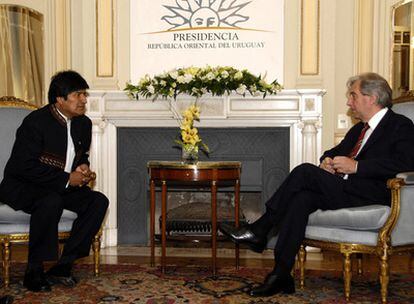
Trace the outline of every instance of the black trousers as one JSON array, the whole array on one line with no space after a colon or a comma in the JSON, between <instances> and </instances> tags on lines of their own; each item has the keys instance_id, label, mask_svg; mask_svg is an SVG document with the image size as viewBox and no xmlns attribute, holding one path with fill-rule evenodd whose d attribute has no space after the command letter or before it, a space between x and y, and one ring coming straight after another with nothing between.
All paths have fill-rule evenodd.
<instances>
[{"instance_id":1,"label":"black trousers","mask_svg":"<svg viewBox=\"0 0 414 304\"><path fill-rule=\"evenodd\" d=\"M70 187L63 193L49 192L45 192L34 200L30 207L25 209L24 211L31 214L30 226L28 263L40 262L58 259L58 224L64 208L76 213L77 217L73 224L70 236L66 242L61 257L61 261L66 262L72 262L77 259L89 255L91 244L95 235L99 230L106 213L109 202L105 195L99 192L93 191L88 187Z\"/></svg>"},{"instance_id":2,"label":"black trousers","mask_svg":"<svg viewBox=\"0 0 414 304\"><path fill-rule=\"evenodd\" d=\"M340 177L332 174L312 164L302 164L295 168L288 176L271 198L266 202L266 212L261 219L252 224L252 228L255 232L260 231L266 233L275 226L278 226L278 240L275 246L274 251L276 265L274 271L280 275L284 275L289 273L293 267L296 255L304 238L309 215L318 209L327 210L333 210L342 208L355 207L369 204L365 198L360 197L355 194L350 194L344 191L344 186L347 181Z\"/></svg>"}]
</instances>

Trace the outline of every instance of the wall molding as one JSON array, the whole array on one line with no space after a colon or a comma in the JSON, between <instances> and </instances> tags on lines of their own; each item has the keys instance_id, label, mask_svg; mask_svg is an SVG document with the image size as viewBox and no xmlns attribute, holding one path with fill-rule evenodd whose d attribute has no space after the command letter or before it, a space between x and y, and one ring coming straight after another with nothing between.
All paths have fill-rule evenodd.
<instances>
[{"instance_id":1,"label":"wall molding","mask_svg":"<svg viewBox=\"0 0 414 304\"><path fill-rule=\"evenodd\" d=\"M114 77L114 22L113 0L96 0L96 77Z\"/></svg>"},{"instance_id":2,"label":"wall molding","mask_svg":"<svg viewBox=\"0 0 414 304\"><path fill-rule=\"evenodd\" d=\"M318 75L320 71L320 0L302 0L301 5L301 41L300 45L301 49L300 54L300 75Z\"/></svg>"},{"instance_id":3,"label":"wall molding","mask_svg":"<svg viewBox=\"0 0 414 304\"><path fill-rule=\"evenodd\" d=\"M356 21L357 19L355 30L356 52L355 61L356 65L355 69L356 73L369 72L373 70L373 50L374 16L375 13L374 8L374 0L357 0L357 5L355 6Z\"/></svg>"}]
</instances>

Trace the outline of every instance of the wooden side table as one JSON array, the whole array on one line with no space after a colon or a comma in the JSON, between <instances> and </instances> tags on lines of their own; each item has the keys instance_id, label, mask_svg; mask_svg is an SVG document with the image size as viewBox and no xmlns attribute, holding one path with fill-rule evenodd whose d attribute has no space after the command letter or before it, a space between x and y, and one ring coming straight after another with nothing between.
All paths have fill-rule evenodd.
<instances>
[{"instance_id":1,"label":"wooden side table","mask_svg":"<svg viewBox=\"0 0 414 304\"><path fill-rule=\"evenodd\" d=\"M166 255L166 222L167 194L168 186L181 185L196 187L209 186L211 190L211 220L212 224L211 235L212 261L212 267L213 275L216 275L216 255L217 249L216 245L217 237L217 188L221 186L234 186L235 204L235 226L239 225L240 186L241 162L237 161L220 161L216 162L210 161L200 161L194 164L188 164L183 162L173 161L149 161L147 164L150 180L150 234L151 256L151 265L154 266L155 244L155 186L160 185L162 190L161 201L161 241L162 245L161 258L161 265L162 273L165 273ZM239 266L239 246L236 244L235 255L237 269Z\"/></svg>"}]
</instances>

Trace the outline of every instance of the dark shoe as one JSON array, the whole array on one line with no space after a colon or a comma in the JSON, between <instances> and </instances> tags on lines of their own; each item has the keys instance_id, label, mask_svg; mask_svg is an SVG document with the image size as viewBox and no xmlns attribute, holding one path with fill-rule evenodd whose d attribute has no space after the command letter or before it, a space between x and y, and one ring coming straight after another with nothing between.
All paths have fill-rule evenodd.
<instances>
[{"instance_id":1,"label":"dark shoe","mask_svg":"<svg viewBox=\"0 0 414 304\"><path fill-rule=\"evenodd\" d=\"M46 280L44 272L41 270L26 270L25 276L24 277L23 286L27 288L29 291L38 292L49 292L51 291L51 287L47 280Z\"/></svg>"},{"instance_id":2,"label":"dark shoe","mask_svg":"<svg viewBox=\"0 0 414 304\"><path fill-rule=\"evenodd\" d=\"M236 228L233 226L224 223L220 225L219 230L226 236L231 239L234 243L239 244L246 244L252 250L258 253L262 253L266 246L266 240L261 238L257 236L250 230L250 226L246 225L240 228Z\"/></svg>"},{"instance_id":3,"label":"dark shoe","mask_svg":"<svg viewBox=\"0 0 414 304\"><path fill-rule=\"evenodd\" d=\"M8 295L0 297L0 304L12 304L13 300L14 300L12 296Z\"/></svg>"},{"instance_id":4,"label":"dark shoe","mask_svg":"<svg viewBox=\"0 0 414 304\"><path fill-rule=\"evenodd\" d=\"M70 264L58 264L50 268L46 273L46 278L48 282L52 285L59 284L61 284L68 287L73 287L78 283L77 279L72 276L72 265Z\"/></svg>"},{"instance_id":5,"label":"dark shoe","mask_svg":"<svg viewBox=\"0 0 414 304\"><path fill-rule=\"evenodd\" d=\"M291 294L295 292L295 288L293 276L289 275L282 277L273 273L267 275L263 284L257 287L250 290L249 295L255 297L264 297L271 296L275 294L280 293Z\"/></svg>"}]
</instances>

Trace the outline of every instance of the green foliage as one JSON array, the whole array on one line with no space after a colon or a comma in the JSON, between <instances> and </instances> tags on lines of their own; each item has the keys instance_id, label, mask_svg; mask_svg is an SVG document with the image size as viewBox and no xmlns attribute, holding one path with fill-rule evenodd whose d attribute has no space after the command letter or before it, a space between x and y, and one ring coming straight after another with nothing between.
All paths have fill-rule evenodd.
<instances>
[{"instance_id":1,"label":"green foliage","mask_svg":"<svg viewBox=\"0 0 414 304\"><path fill-rule=\"evenodd\" d=\"M180 94L185 94L200 98L204 94L211 94L214 96L220 96L234 92L240 95L245 96L247 92L254 96L258 96L263 95L264 98L267 94L275 94L283 88L276 80L268 84L262 76L256 76L246 70L239 70L232 67L213 67L207 66L204 68L192 67L175 69L152 77L147 75L142 78L136 86L128 82L124 90L132 97L138 100L140 96L147 98L151 98L154 100L160 97L165 98L175 98Z\"/></svg>"}]
</instances>

